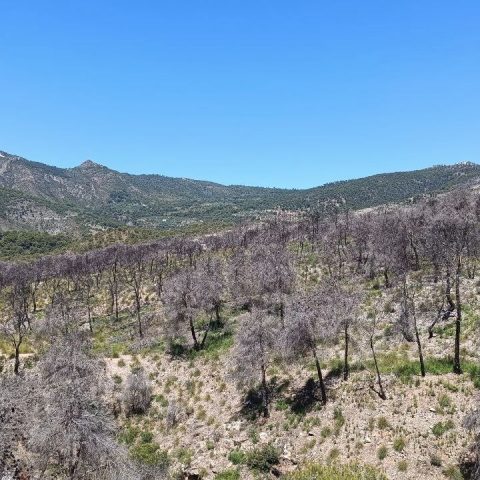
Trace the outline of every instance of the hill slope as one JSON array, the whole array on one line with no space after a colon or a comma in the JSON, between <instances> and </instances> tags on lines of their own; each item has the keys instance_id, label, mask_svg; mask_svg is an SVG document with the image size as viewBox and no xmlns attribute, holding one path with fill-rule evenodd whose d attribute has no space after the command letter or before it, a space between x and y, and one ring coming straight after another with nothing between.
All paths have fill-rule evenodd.
<instances>
[{"instance_id":1,"label":"hill slope","mask_svg":"<svg viewBox=\"0 0 480 480\"><path fill-rule=\"evenodd\" d=\"M416 171L381 174L354 180L343 181L303 190L296 190L238 186L227 186L211 182L168 177L160 175L132 175L115 171L88 160L75 168L63 169L32 161L0 151L0 229L31 229L53 233L113 226L134 226L152 228L169 228L198 222L213 221L230 222L243 217L253 217L268 210L279 208L293 210L312 208L327 201L334 200L345 204L352 208L364 208L392 202L400 202L419 195L428 194L476 183L480 180L480 165L466 163L449 166L438 166Z\"/></svg>"}]
</instances>

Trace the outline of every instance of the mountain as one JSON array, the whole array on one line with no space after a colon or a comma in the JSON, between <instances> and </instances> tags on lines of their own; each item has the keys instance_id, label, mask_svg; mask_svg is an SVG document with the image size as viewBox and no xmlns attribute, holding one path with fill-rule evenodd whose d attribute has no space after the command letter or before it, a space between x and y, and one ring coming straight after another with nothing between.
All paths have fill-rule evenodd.
<instances>
[{"instance_id":1,"label":"mountain","mask_svg":"<svg viewBox=\"0 0 480 480\"><path fill-rule=\"evenodd\" d=\"M381 174L354 180L336 182L313 188L301 190L254 187L233 185L227 186L211 182L154 175L134 175L118 172L88 160L74 168L64 169L32 161L4 152L0 152L0 230L27 229L53 233L90 231L107 227L126 226L165 229L202 222L232 222L245 217L256 217L274 209L300 210L315 207L329 201L342 203L354 209L364 208L393 202L397 203L422 195L449 190L456 187L477 184L480 179L480 166L472 163L463 163L450 166L438 166L416 171Z\"/></svg>"}]
</instances>

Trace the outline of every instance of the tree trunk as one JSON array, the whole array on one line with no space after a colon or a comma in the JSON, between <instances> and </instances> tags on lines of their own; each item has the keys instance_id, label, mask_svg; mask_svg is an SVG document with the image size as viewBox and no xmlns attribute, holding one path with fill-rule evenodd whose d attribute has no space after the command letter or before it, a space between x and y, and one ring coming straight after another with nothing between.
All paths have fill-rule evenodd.
<instances>
[{"instance_id":1,"label":"tree trunk","mask_svg":"<svg viewBox=\"0 0 480 480\"><path fill-rule=\"evenodd\" d=\"M143 338L143 332L141 316L140 300L138 295L136 295L136 312L138 328L140 338Z\"/></svg>"},{"instance_id":2,"label":"tree trunk","mask_svg":"<svg viewBox=\"0 0 480 480\"><path fill-rule=\"evenodd\" d=\"M193 321L193 319L190 315L189 320L189 324L192 337L194 344L194 348L195 350L199 350L200 348L199 349L200 346L197 338L195 329Z\"/></svg>"},{"instance_id":3,"label":"tree trunk","mask_svg":"<svg viewBox=\"0 0 480 480\"><path fill-rule=\"evenodd\" d=\"M384 277L385 281L385 288L390 288L391 285L390 282L388 271L389 270L385 268L383 272Z\"/></svg>"},{"instance_id":4,"label":"tree trunk","mask_svg":"<svg viewBox=\"0 0 480 480\"><path fill-rule=\"evenodd\" d=\"M213 324L212 317L211 315L210 320L204 333L202 340L200 344L200 348L203 349L209 332Z\"/></svg>"},{"instance_id":5,"label":"tree trunk","mask_svg":"<svg viewBox=\"0 0 480 480\"><path fill-rule=\"evenodd\" d=\"M386 400L386 395L384 391L380 373L374 347L373 335L371 335L370 340L370 347L372 351L373 358L376 372L377 379L377 383L379 388L379 391L377 392L379 396L382 400Z\"/></svg>"},{"instance_id":6,"label":"tree trunk","mask_svg":"<svg viewBox=\"0 0 480 480\"><path fill-rule=\"evenodd\" d=\"M449 313L454 311L456 307L451 296L451 276L449 268L447 271L446 278L446 283L445 296L447 301L449 305L448 309Z\"/></svg>"},{"instance_id":7,"label":"tree trunk","mask_svg":"<svg viewBox=\"0 0 480 480\"><path fill-rule=\"evenodd\" d=\"M460 355L460 337L461 331L462 309L460 293L460 276L461 264L459 259L457 267L455 284L456 300L456 310L455 333L455 346L454 359L453 372L456 374L462 374Z\"/></svg>"},{"instance_id":8,"label":"tree trunk","mask_svg":"<svg viewBox=\"0 0 480 480\"><path fill-rule=\"evenodd\" d=\"M349 363L348 358L349 348L349 344L348 321L345 321L344 332L344 359L343 374L343 378L345 382L348 378L349 376Z\"/></svg>"},{"instance_id":9,"label":"tree trunk","mask_svg":"<svg viewBox=\"0 0 480 480\"><path fill-rule=\"evenodd\" d=\"M269 412L268 407L269 404L268 387L266 379L266 369L264 364L262 363L262 386L263 408L263 415L265 418L269 416Z\"/></svg>"},{"instance_id":10,"label":"tree trunk","mask_svg":"<svg viewBox=\"0 0 480 480\"><path fill-rule=\"evenodd\" d=\"M313 347L312 351L315 361L316 368L320 387L322 403L326 404L327 400L325 383L324 382L320 364L318 358L317 354L316 349L317 348Z\"/></svg>"},{"instance_id":11,"label":"tree trunk","mask_svg":"<svg viewBox=\"0 0 480 480\"><path fill-rule=\"evenodd\" d=\"M19 374L20 360L19 355L20 357L20 346L21 342L15 344L15 355L14 370L14 374L17 375Z\"/></svg>"},{"instance_id":12,"label":"tree trunk","mask_svg":"<svg viewBox=\"0 0 480 480\"><path fill-rule=\"evenodd\" d=\"M414 243L412 238L410 236L410 243L412 250L414 254L415 261L414 268L415 271L418 271L420 268L419 256L418 251Z\"/></svg>"},{"instance_id":13,"label":"tree trunk","mask_svg":"<svg viewBox=\"0 0 480 480\"><path fill-rule=\"evenodd\" d=\"M424 378L426 374L424 361L422 347L418 328L416 314L414 301L412 299L412 306L414 325L414 330L418 349L420 368L422 378L423 376Z\"/></svg>"}]
</instances>

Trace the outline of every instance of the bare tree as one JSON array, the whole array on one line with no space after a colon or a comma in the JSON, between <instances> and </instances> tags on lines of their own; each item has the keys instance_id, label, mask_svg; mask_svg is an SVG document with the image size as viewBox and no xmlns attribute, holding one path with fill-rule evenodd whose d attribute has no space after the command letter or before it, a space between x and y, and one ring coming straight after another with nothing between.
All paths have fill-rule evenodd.
<instances>
[{"instance_id":1,"label":"bare tree","mask_svg":"<svg viewBox=\"0 0 480 480\"><path fill-rule=\"evenodd\" d=\"M269 392L266 373L269 365L273 358L277 335L278 327L276 318L268 314L266 311L255 309L245 315L237 333L235 344L232 356L233 374L240 386L250 386L255 385L259 380L261 385L263 414L266 418L269 414Z\"/></svg>"},{"instance_id":2,"label":"bare tree","mask_svg":"<svg viewBox=\"0 0 480 480\"><path fill-rule=\"evenodd\" d=\"M0 326L0 330L10 342L14 350L14 373L18 375L20 366L20 349L29 330L30 325L29 306L28 302L31 297L31 293L29 287L22 274L21 270L18 270L13 285L10 286L7 295L7 300L8 310L6 316Z\"/></svg>"},{"instance_id":3,"label":"bare tree","mask_svg":"<svg viewBox=\"0 0 480 480\"><path fill-rule=\"evenodd\" d=\"M115 442L116 427L102 400L105 384L102 366L88 353L88 346L80 334L64 336L61 341L55 343L39 363L40 384L28 442L28 449L36 455L34 464L41 472L46 472L53 468L60 470L68 479L107 479L138 478L129 462L126 450Z\"/></svg>"},{"instance_id":4,"label":"bare tree","mask_svg":"<svg viewBox=\"0 0 480 480\"><path fill-rule=\"evenodd\" d=\"M378 387L378 391L373 385L371 390L374 390L382 400L386 400L387 398L383 385L380 371L376 354L375 345L375 338L377 330L377 315L375 311L370 311L367 315L366 327L367 331L369 346L372 353L374 363L376 378L376 382Z\"/></svg>"},{"instance_id":5,"label":"bare tree","mask_svg":"<svg viewBox=\"0 0 480 480\"><path fill-rule=\"evenodd\" d=\"M315 362L321 395L322 403L326 404L327 400L326 389L322 373L318 352L318 346L325 343L332 336L334 329L331 318L328 314L321 296L317 292L312 294L305 294L297 297L288 308L288 312L286 317L285 328L282 333L281 342L284 354L289 358L293 359L299 356L312 355Z\"/></svg>"},{"instance_id":6,"label":"bare tree","mask_svg":"<svg viewBox=\"0 0 480 480\"><path fill-rule=\"evenodd\" d=\"M123 402L125 409L126 415L137 414L141 414L145 413L150 405L152 396L152 390L146 376L143 368L129 374L127 380L123 397Z\"/></svg>"}]
</instances>

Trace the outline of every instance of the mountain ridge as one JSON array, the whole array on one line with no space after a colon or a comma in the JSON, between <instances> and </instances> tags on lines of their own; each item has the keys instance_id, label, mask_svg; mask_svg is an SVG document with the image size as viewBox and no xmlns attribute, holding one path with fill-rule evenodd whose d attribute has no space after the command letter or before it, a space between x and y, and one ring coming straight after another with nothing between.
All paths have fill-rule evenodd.
<instances>
[{"instance_id":1,"label":"mountain ridge","mask_svg":"<svg viewBox=\"0 0 480 480\"><path fill-rule=\"evenodd\" d=\"M439 165L413 171L382 173L351 180L341 180L305 189L292 189L221 184L204 180L170 177L159 174L134 174L118 172L89 159L70 169L52 166L0 151L0 230L27 229L58 233L68 231L86 231L111 227L129 226L165 229L205 222L233 222L246 218L257 218L269 211L280 209L294 211L320 208L328 202L339 203L353 209L372 207L387 203L398 203L421 195L437 193L461 186L468 186L480 182L480 165L468 162L451 165Z\"/></svg>"}]
</instances>

